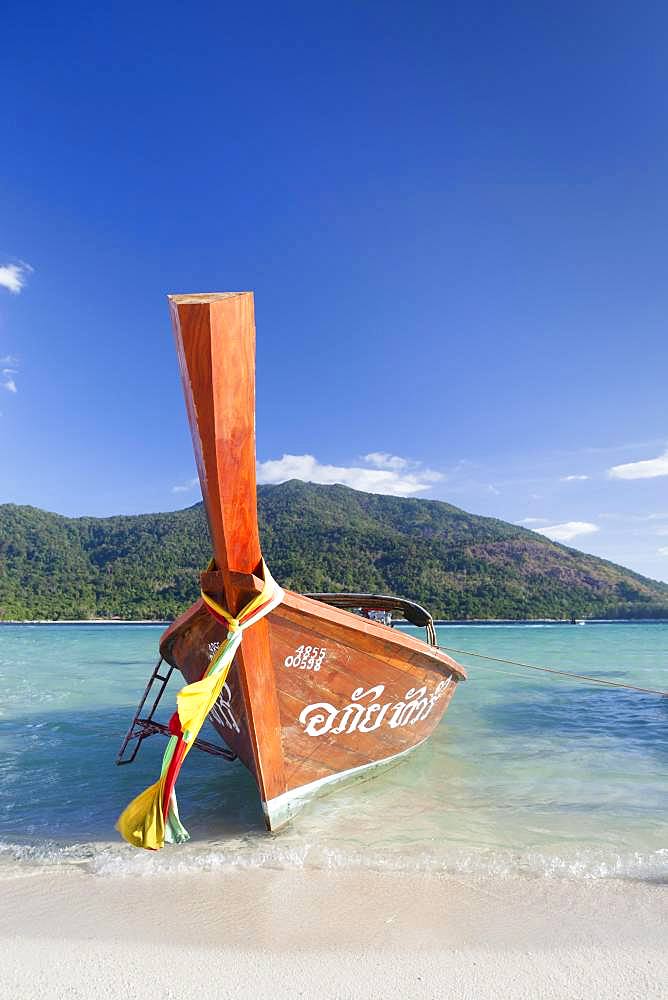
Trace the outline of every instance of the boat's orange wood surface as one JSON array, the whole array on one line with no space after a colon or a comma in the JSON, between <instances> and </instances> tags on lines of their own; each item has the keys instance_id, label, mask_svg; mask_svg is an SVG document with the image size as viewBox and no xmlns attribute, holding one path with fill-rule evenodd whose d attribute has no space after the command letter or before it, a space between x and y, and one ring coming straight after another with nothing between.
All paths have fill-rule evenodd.
<instances>
[{"instance_id":1,"label":"boat's orange wood surface","mask_svg":"<svg viewBox=\"0 0 668 1000\"><path fill-rule=\"evenodd\" d=\"M380 624L388 636L368 636L361 647L357 630L346 630L327 619L303 618L288 606L274 612L271 619L273 661L280 698L287 788L295 788L338 772L350 770L370 761L380 761L412 747L427 737L438 722L454 691L457 675L427 653L415 649L410 659L398 655L391 630ZM317 648L320 663L317 671L302 662L294 667L295 653L301 646Z\"/></svg>"},{"instance_id":2,"label":"boat's orange wood surface","mask_svg":"<svg viewBox=\"0 0 668 1000\"><path fill-rule=\"evenodd\" d=\"M288 591L281 604L247 631L211 720L230 747L255 775L270 825L285 821L270 806L296 790L393 757L425 740L439 721L464 671L449 657L416 637ZM185 397L203 496L210 525L216 569L202 575L203 588L234 614L260 589L261 560L256 503L254 411L254 317L252 293L169 297ZM200 600L170 627L161 640L161 654L191 682L202 676L225 631Z\"/></svg>"},{"instance_id":3,"label":"boat's orange wood surface","mask_svg":"<svg viewBox=\"0 0 668 1000\"><path fill-rule=\"evenodd\" d=\"M170 307L185 398L204 502L210 526L215 563L222 576L222 593L213 593L233 615L245 605L252 594L239 588L237 574L253 574L261 561L256 502L255 407L255 330L252 292L211 296L171 296ZM269 634L265 622L259 622L245 637L239 656L239 679L250 724L249 733L255 771L263 799L274 797L285 790L279 706L270 664Z\"/></svg>"},{"instance_id":4,"label":"boat's orange wood surface","mask_svg":"<svg viewBox=\"0 0 668 1000\"><path fill-rule=\"evenodd\" d=\"M428 737L439 722L464 672L450 657L409 634L361 618L287 591L283 603L264 620L269 631L271 674L279 706L283 767L281 784L286 792L375 761L382 761L416 745ZM201 675L225 629L198 603L168 630L161 645L161 653L191 680ZM249 763L252 723L246 710L246 699L242 681L245 667L236 660L212 722L227 744L255 771L254 763Z\"/></svg>"},{"instance_id":5,"label":"boat's orange wood surface","mask_svg":"<svg viewBox=\"0 0 668 1000\"><path fill-rule=\"evenodd\" d=\"M226 578L225 589L227 599L238 598L228 577L229 572L253 573L261 558L257 519L255 456L255 337L253 299L252 293L226 294L215 296L170 296L169 301L183 388L198 471L210 528L216 565Z\"/></svg>"}]
</instances>

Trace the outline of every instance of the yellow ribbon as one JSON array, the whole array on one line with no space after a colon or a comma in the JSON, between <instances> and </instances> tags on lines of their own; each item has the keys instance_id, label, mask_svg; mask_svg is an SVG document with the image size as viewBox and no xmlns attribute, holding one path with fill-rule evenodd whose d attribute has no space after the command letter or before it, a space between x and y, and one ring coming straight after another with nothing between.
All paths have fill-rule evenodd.
<instances>
[{"instance_id":1,"label":"yellow ribbon","mask_svg":"<svg viewBox=\"0 0 668 1000\"><path fill-rule=\"evenodd\" d=\"M218 698L229 673L236 651L241 642L244 630L273 610L282 600L283 592L273 579L262 559L263 588L235 618L202 590L201 595L208 607L224 618L228 625L228 637L211 660L204 678L183 687L177 694L177 710L186 748L183 759L191 749L201 728ZM163 793L168 761L166 752L160 779L134 799L126 808L117 821L117 829L127 842L135 846L158 850L170 839L187 840L189 836L178 820L178 806L173 792L167 823L164 822ZM170 744L173 750L177 741L175 736Z\"/></svg>"}]
</instances>

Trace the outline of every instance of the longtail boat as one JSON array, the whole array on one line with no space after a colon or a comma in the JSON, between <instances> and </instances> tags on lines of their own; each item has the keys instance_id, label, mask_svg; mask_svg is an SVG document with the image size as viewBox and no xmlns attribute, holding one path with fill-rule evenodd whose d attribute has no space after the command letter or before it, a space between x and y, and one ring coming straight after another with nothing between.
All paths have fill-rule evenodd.
<instances>
[{"instance_id":1,"label":"longtail boat","mask_svg":"<svg viewBox=\"0 0 668 1000\"><path fill-rule=\"evenodd\" d=\"M252 292L168 296L195 457L212 541L213 560L201 577L201 598L167 629L160 640L160 658L119 754L119 764L133 760L144 737L159 731L170 736L160 779L130 804L119 820L119 830L131 844L153 848L188 838L179 820L174 785L182 761L192 746L242 761L256 779L267 828L275 832L321 789L399 759L424 742L437 726L466 671L437 647L432 617L421 607L401 598L353 594L300 594L279 588L262 559L257 516L255 434L255 330ZM152 715L172 671L180 671L187 683L177 697L177 708L168 725L157 723ZM426 630L426 641L373 618L394 611ZM223 749L198 738L199 729L207 717L226 745ZM143 719L140 712L153 700L153 707Z\"/></svg>"}]
</instances>

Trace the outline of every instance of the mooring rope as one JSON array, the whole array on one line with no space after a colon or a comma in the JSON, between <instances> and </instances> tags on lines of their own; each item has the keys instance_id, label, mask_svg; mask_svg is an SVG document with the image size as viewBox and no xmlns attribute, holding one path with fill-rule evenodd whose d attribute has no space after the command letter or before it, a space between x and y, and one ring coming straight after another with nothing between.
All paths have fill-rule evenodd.
<instances>
[{"instance_id":1,"label":"mooring rope","mask_svg":"<svg viewBox=\"0 0 668 1000\"><path fill-rule=\"evenodd\" d=\"M664 697L668 697L668 691L659 689L647 688L616 681L570 672L509 659L505 659L446 646L438 645L439 649L447 652L484 659L500 663L508 664L546 673L567 677L585 682L626 689L636 692Z\"/></svg>"}]
</instances>

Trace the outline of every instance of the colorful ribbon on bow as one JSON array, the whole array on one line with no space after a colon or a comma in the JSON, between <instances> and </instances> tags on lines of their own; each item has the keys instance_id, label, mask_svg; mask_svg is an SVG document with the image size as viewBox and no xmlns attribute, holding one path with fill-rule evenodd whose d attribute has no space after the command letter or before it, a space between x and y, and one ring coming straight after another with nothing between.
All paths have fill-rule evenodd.
<instances>
[{"instance_id":1,"label":"colorful ribbon on bow","mask_svg":"<svg viewBox=\"0 0 668 1000\"><path fill-rule=\"evenodd\" d=\"M203 591L201 595L211 615L228 628L227 638L217 649L201 679L182 688L177 695L177 710L170 719L169 728L172 734L165 750L159 779L131 802L118 819L116 826L123 838L134 846L154 850L162 848L165 843L184 843L190 838L180 821L175 790L175 784L181 767L201 728L220 694L245 631L281 603L284 593L273 579L263 559L262 564L264 587L235 618Z\"/></svg>"}]
</instances>

